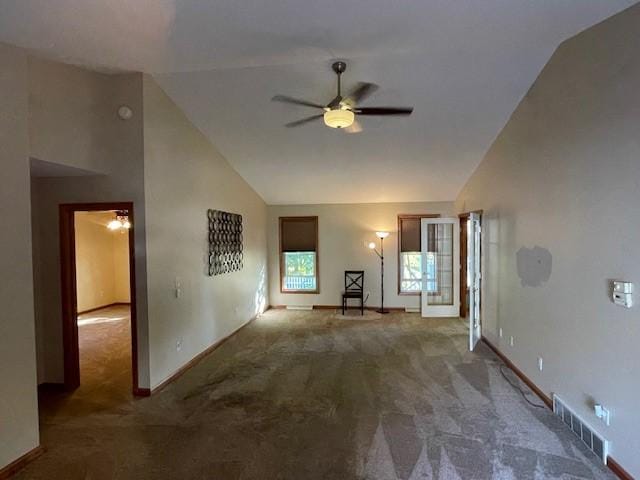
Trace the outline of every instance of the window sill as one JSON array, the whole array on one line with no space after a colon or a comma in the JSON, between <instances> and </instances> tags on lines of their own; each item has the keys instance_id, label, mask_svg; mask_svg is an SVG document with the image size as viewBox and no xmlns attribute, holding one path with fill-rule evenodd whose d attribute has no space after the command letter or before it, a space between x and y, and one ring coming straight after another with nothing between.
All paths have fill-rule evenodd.
<instances>
[{"instance_id":1,"label":"window sill","mask_svg":"<svg viewBox=\"0 0 640 480\"><path fill-rule=\"evenodd\" d=\"M285 294L319 294L319 289L313 290L286 290L282 289L281 288L280 293Z\"/></svg>"},{"instance_id":2,"label":"window sill","mask_svg":"<svg viewBox=\"0 0 640 480\"><path fill-rule=\"evenodd\" d=\"M403 292L399 291L398 294L400 296L420 296L421 294L421 292Z\"/></svg>"}]
</instances>

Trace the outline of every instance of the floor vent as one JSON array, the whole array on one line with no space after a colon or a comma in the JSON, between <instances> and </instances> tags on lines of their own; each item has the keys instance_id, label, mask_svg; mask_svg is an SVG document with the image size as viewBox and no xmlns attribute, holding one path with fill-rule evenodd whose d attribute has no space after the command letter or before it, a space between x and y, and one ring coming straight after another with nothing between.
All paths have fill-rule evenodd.
<instances>
[{"instance_id":1,"label":"floor vent","mask_svg":"<svg viewBox=\"0 0 640 480\"><path fill-rule=\"evenodd\" d=\"M553 396L553 410L556 415L561 418L566 425L580 438L587 447L592 450L606 465L609 447L609 442L602 437L590 426L574 413L555 393Z\"/></svg>"},{"instance_id":2,"label":"floor vent","mask_svg":"<svg viewBox=\"0 0 640 480\"><path fill-rule=\"evenodd\" d=\"M313 310L313 306L311 305L289 305L285 308L288 310Z\"/></svg>"}]
</instances>

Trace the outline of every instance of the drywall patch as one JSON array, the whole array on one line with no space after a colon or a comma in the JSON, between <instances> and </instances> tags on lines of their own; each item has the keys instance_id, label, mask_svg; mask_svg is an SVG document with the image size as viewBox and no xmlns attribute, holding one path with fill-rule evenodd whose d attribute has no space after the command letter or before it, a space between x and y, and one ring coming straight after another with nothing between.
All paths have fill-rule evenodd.
<instances>
[{"instance_id":1,"label":"drywall patch","mask_svg":"<svg viewBox=\"0 0 640 480\"><path fill-rule=\"evenodd\" d=\"M521 247L516 254L518 275L521 281L522 287L539 287L549 280L552 270L552 255L548 250L538 246L533 248Z\"/></svg>"}]
</instances>

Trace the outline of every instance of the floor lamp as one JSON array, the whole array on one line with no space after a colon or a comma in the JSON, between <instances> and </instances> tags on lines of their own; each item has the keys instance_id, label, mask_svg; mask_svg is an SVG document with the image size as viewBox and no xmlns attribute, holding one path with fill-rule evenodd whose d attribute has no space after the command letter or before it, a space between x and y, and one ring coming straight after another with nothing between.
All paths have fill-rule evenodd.
<instances>
[{"instance_id":1,"label":"floor lamp","mask_svg":"<svg viewBox=\"0 0 640 480\"><path fill-rule=\"evenodd\" d=\"M376 235L380 240L380 244L381 248L379 253L375 248L376 246L374 242L369 243L368 247L377 254L380 259L381 263L381 306L376 312L383 314L389 313L389 311L384 309L384 252L383 243L385 238L389 236L389 232L381 231L376 231Z\"/></svg>"}]
</instances>

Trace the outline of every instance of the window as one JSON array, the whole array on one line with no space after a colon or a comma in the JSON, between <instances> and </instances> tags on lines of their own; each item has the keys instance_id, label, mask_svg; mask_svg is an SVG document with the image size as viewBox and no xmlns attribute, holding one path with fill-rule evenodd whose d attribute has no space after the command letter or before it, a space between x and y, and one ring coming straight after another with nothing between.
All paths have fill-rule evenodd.
<instances>
[{"instance_id":1,"label":"window","mask_svg":"<svg viewBox=\"0 0 640 480\"><path fill-rule=\"evenodd\" d=\"M318 217L280 217L280 265L281 293L318 293L318 244Z\"/></svg>"},{"instance_id":2,"label":"window","mask_svg":"<svg viewBox=\"0 0 640 480\"><path fill-rule=\"evenodd\" d=\"M399 270L398 268L398 293L402 295L418 295L422 290L422 273L421 236L421 219L437 217L439 215L398 215L398 230L399 234L398 249ZM426 260L426 269L427 288L428 292L437 291L436 270L436 255L428 252Z\"/></svg>"},{"instance_id":3,"label":"window","mask_svg":"<svg viewBox=\"0 0 640 480\"><path fill-rule=\"evenodd\" d=\"M421 252L400 252L401 268L400 291L404 293L417 292L421 292L421 284L422 278Z\"/></svg>"}]
</instances>

